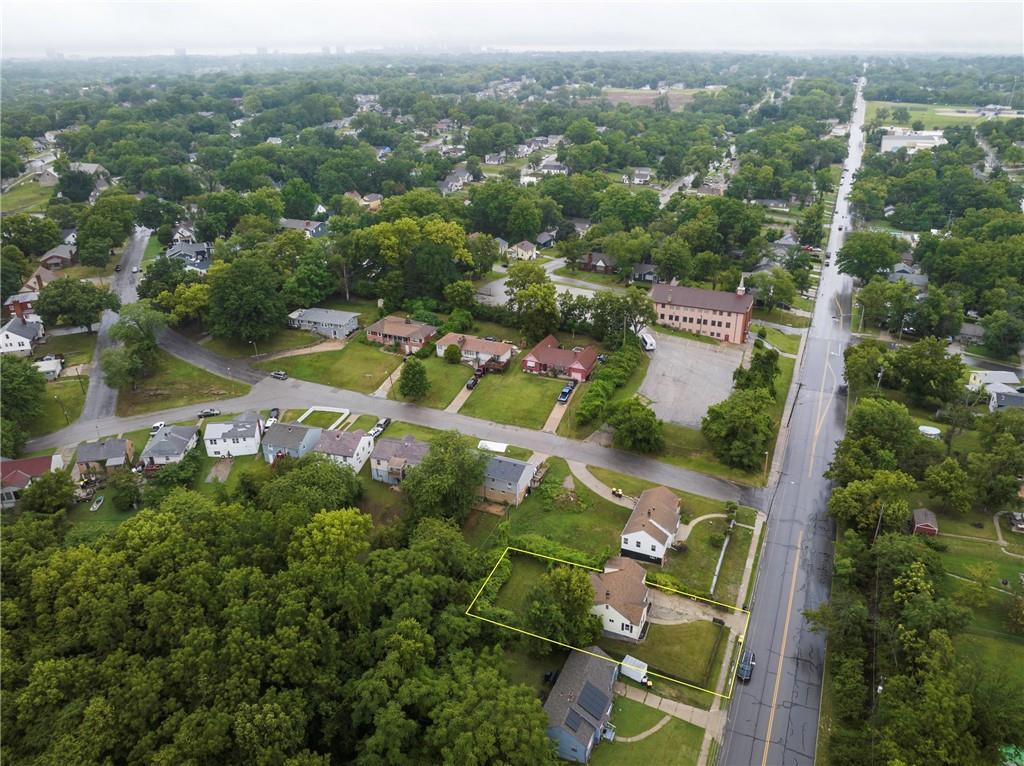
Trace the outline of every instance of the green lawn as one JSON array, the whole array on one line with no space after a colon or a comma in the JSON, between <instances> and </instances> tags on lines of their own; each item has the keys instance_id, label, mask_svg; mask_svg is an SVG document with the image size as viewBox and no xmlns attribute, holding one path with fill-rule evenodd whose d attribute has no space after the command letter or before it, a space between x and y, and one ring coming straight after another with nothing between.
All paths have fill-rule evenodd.
<instances>
[{"instance_id":1,"label":"green lawn","mask_svg":"<svg viewBox=\"0 0 1024 766\"><path fill-rule=\"evenodd\" d=\"M233 458L230 471L224 484L228 492L234 492L237 488L242 474L253 473L261 476L270 477L271 467L264 460L261 453ZM206 478L210 470L219 458L204 458L203 467L197 480L195 489L202 494L213 495L216 490L217 482L207 482ZM148 439L148 430L144 432Z\"/></svg>"},{"instance_id":2,"label":"green lawn","mask_svg":"<svg viewBox=\"0 0 1024 766\"><path fill-rule=\"evenodd\" d=\"M551 646L551 651L543 656L536 656L520 649L512 649L506 646L504 653L503 671L508 681L514 684L522 684L533 689L539 699L543 698L550 689L550 685L545 683L544 678L545 673L560 671L569 654L568 650L555 646ZM511 633L506 634L510 641L514 638Z\"/></svg>"},{"instance_id":3,"label":"green lawn","mask_svg":"<svg viewBox=\"0 0 1024 766\"><path fill-rule=\"evenodd\" d=\"M775 328L767 327L763 329L767 332L766 341L781 352L795 355L798 352L801 336L785 333ZM756 335L761 328L756 325L752 325L750 331Z\"/></svg>"},{"instance_id":4,"label":"green lawn","mask_svg":"<svg viewBox=\"0 0 1024 766\"><path fill-rule=\"evenodd\" d=\"M497 527L501 522L501 518L493 514L482 511L471 511L462 528L463 537L469 544L477 548L486 548L489 540Z\"/></svg>"},{"instance_id":5,"label":"green lawn","mask_svg":"<svg viewBox=\"0 0 1024 766\"><path fill-rule=\"evenodd\" d=\"M665 422L663 428L665 445L664 450L657 458L661 461L720 477L747 484L757 484L762 482L762 472L758 471L750 473L724 465L713 455L710 445L700 431L670 422Z\"/></svg>"},{"instance_id":6,"label":"green lawn","mask_svg":"<svg viewBox=\"0 0 1024 766\"><path fill-rule=\"evenodd\" d=\"M1008 640L968 633L955 637L954 643L959 656L977 661L980 665L992 668L998 667L1001 673L1020 684L1024 684L1024 638L1015 635Z\"/></svg>"},{"instance_id":7,"label":"green lawn","mask_svg":"<svg viewBox=\"0 0 1024 766\"><path fill-rule=\"evenodd\" d=\"M793 305L795 308L810 312L813 311L814 305L814 301L811 299L798 294L793 300Z\"/></svg>"},{"instance_id":8,"label":"green lawn","mask_svg":"<svg viewBox=\"0 0 1024 766\"><path fill-rule=\"evenodd\" d=\"M48 202L55 192L55 187L44 187L34 180L25 180L0 196L0 207L5 215L20 213L29 213L44 212Z\"/></svg>"},{"instance_id":9,"label":"green lawn","mask_svg":"<svg viewBox=\"0 0 1024 766\"><path fill-rule=\"evenodd\" d=\"M727 526L727 520L723 518L715 518L702 521L692 531L686 541L686 551L670 551L664 567L658 569L671 575L680 582L682 589L697 595L709 596L711 582L721 549L713 547L709 541L714 534L723 534ZM747 541L749 548L749 537ZM740 567L742 572L742 561Z\"/></svg>"},{"instance_id":10,"label":"green lawn","mask_svg":"<svg viewBox=\"0 0 1024 766\"><path fill-rule=\"evenodd\" d=\"M145 379L133 390L129 387L122 389L118 395L117 414L123 417L213 400L237 397L248 393L250 386L240 382L216 376L160 350L155 373Z\"/></svg>"},{"instance_id":11,"label":"green lawn","mask_svg":"<svg viewBox=\"0 0 1024 766\"><path fill-rule=\"evenodd\" d=\"M1012 584L1016 583L1018 575L1024 568L1021 560L1003 554L995 543L988 543L948 538L940 538L947 547L947 550L939 554L947 572L962 577L970 577L968 567L990 563L994 564L994 575L987 585L1004 588L1001 582L1004 578Z\"/></svg>"},{"instance_id":12,"label":"green lawn","mask_svg":"<svg viewBox=\"0 0 1024 766\"><path fill-rule=\"evenodd\" d=\"M711 345L720 345L720 341L714 338L689 331L661 325L653 325L650 329L657 333L675 336Z\"/></svg>"},{"instance_id":13,"label":"green lawn","mask_svg":"<svg viewBox=\"0 0 1024 766\"><path fill-rule=\"evenodd\" d=\"M46 383L39 416L32 419L26 427L27 437L32 438L48 434L66 427L77 420L81 413L89 383L89 377L64 377L56 381Z\"/></svg>"},{"instance_id":14,"label":"green lawn","mask_svg":"<svg viewBox=\"0 0 1024 766\"><path fill-rule=\"evenodd\" d=\"M354 423L346 430L362 430L367 431L375 425L379 418L377 416L369 414L364 414L358 416Z\"/></svg>"},{"instance_id":15,"label":"green lawn","mask_svg":"<svg viewBox=\"0 0 1024 766\"><path fill-rule=\"evenodd\" d=\"M285 328L280 330L266 340L260 341L255 346L236 339L224 339L212 338L202 345L207 349L219 355L234 358L253 356L256 351L262 355L314 345L320 342L324 338L305 331Z\"/></svg>"},{"instance_id":16,"label":"green lawn","mask_svg":"<svg viewBox=\"0 0 1024 766\"><path fill-rule=\"evenodd\" d=\"M639 741L628 743L617 740L600 742L593 750L589 763L593 766L649 766L656 764L667 766L697 766L704 736L704 728L672 717L669 722L655 733ZM611 720L615 724L620 735L627 736L618 727L616 711L620 709L620 698L617 697ZM639 714L627 713L627 724L631 726L632 720ZM622 702L649 710L638 703L623 699ZM658 711L652 711L655 715L662 716Z\"/></svg>"},{"instance_id":17,"label":"green lawn","mask_svg":"<svg viewBox=\"0 0 1024 766\"><path fill-rule=\"evenodd\" d=\"M370 462L368 460L358 475L363 491L357 505L372 518L375 526L385 526L398 521L405 507L404 496L401 492L384 483L372 480Z\"/></svg>"},{"instance_id":18,"label":"green lawn","mask_svg":"<svg viewBox=\"0 0 1024 766\"><path fill-rule=\"evenodd\" d=\"M586 271L581 269L573 270L566 265L555 270L554 274L558 276L590 282L599 287L625 287L625 284L619 275Z\"/></svg>"},{"instance_id":19,"label":"green lawn","mask_svg":"<svg viewBox=\"0 0 1024 766\"><path fill-rule=\"evenodd\" d=\"M141 260L140 267L143 271L161 254L166 252L166 248L160 243L154 231L149 238Z\"/></svg>"},{"instance_id":20,"label":"green lawn","mask_svg":"<svg viewBox=\"0 0 1024 766\"><path fill-rule=\"evenodd\" d=\"M502 374L489 374L482 377L476 388L460 410L460 414L496 422L536 429L543 427L551 410L555 406L558 393L566 382L562 380L525 373L520 368L520 355L514 359L508 370Z\"/></svg>"},{"instance_id":21,"label":"green lawn","mask_svg":"<svg viewBox=\"0 0 1024 766\"><path fill-rule=\"evenodd\" d=\"M811 318L805 316L799 315L777 308L768 313L764 308L756 307L753 310L753 319L798 328L805 328L810 326Z\"/></svg>"},{"instance_id":22,"label":"green lawn","mask_svg":"<svg viewBox=\"0 0 1024 766\"><path fill-rule=\"evenodd\" d=\"M723 626L716 625L709 620L698 620L682 624L670 625L650 623L645 641L639 644L620 641L606 637L599 638L598 645L614 658L619 659L628 654L649 664L649 670L704 688L712 688L716 682L723 658L729 630ZM664 687L672 682L655 678L656 685Z\"/></svg>"},{"instance_id":23,"label":"green lawn","mask_svg":"<svg viewBox=\"0 0 1024 766\"><path fill-rule=\"evenodd\" d=\"M430 386L426 395L415 403L420 405L439 409L443 409L448 406L473 375L473 370L466 364L451 364L435 354L423 361ZM401 396L398 390L398 382L389 391L389 398L401 401L410 401Z\"/></svg>"},{"instance_id":24,"label":"green lawn","mask_svg":"<svg viewBox=\"0 0 1024 766\"><path fill-rule=\"evenodd\" d=\"M739 600L739 591L743 573L753 538L753 530L744 527L736 526L733 530L725 555L715 590L712 595L713 600L728 604L737 604Z\"/></svg>"},{"instance_id":25,"label":"green lawn","mask_svg":"<svg viewBox=\"0 0 1024 766\"><path fill-rule=\"evenodd\" d=\"M382 437L400 439L409 434L420 441L431 442L440 432L439 430L401 421L394 421L388 427L382 435Z\"/></svg>"},{"instance_id":26,"label":"green lawn","mask_svg":"<svg viewBox=\"0 0 1024 766\"><path fill-rule=\"evenodd\" d=\"M121 257L123 249L119 247L115 251L110 257L105 265L101 267L97 266L78 265L69 267L60 271L59 274L63 277L78 279L87 279L97 277L106 277L114 275L114 269Z\"/></svg>"},{"instance_id":27,"label":"green lawn","mask_svg":"<svg viewBox=\"0 0 1024 766\"><path fill-rule=\"evenodd\" d=\"M615 727L617 736L633 737L646 731L655 725L664 717L665 713L622 696L616 695L614 699L611 720Z\"/></svg>"},{"instance_id":28,"label":"green lawn","mask_svg":"<svg viewBox=\"0 0 1024 766\"><path fill-rule=\"evenodd\" d=\"M925 123L925 128L929 130L941 129L950 126L970 124L976 124L982 122L985 118L972 112L976 107L939 104L906 103L879 101L868 101L866 105L866 123L872 122L879 108L884 107L889 109L890 114L894 108L905 107L909 112L910 119L905 121L896 121L889 117L883 122L887 125L897 125L910 126L912 122L920 120ZM963 114L941 114L945 111L955 112L963 109ZM1001 116L997 119L1009 119Z\"/></svg>"},{"instance_id":29,"label":"green lawn","mask_svg":"<svg viewBox=\"0 0 1024 766\"><path fill-rule=\"evenodd\" d=\"M373 393L401 363L401 356L384 351L380 346L366 344L353 338L342 350L319 352L260 362L256 366L265 370L283 369L292 377L365 393Z\"/></svg>"},{"instance_id":30,"label":"green lawn","mask_svg":"<svg viewBox=\"0 0 1024 766\"><path fill-rule=\"evenodd\" d=\"M303 425L314 427L327 428L333 424L341 415L338 413L320 410L314 410L306 419L302 421ZM281 418L281 422L298 422L298 419L307 411L304 409L290 409L283 412Z\"/></svg>"},{"instance_id":31,"label":"green lawn","mask_svg":"<svg viewBox=\"0 0 1024 766\"><path fill-rule=\"evenodd\" d=\"M80 364L89 364L93 359L97 337L96 333L84 332L67 335L48 335L46 343L34 349L33 357L39 358L51 354L64 354L64 366L68 367Z\"/></svg>"},{"instance_id":32,"label":"green lawn","mask_svg":"<svg viewBox=\"0 0 1024 766\"><path fill-rule=\"evenodd\" d=\"M110 502L105 502L101 508L95 512L90 511L92 500L75 505L68 514L68 520L71 526L65 537L65 545L70 546L89 542L114 529L126 520L135 515L136 511L120 512L116 511Z\"/></svg>"},{"instance_id":33,"label":"green lawn","mask_svg":"<svg viewBox=\"0 0 1024 766\"><path fill-rule=\"evenodd\" d=\"M493 606L513 612L521 618L521 622L513 627L527 628L528 597L531 591L538 583L541 576L548 570L549 564L547 560L528 555L517 554L509 552L508 559L512 565L512 573L508 580L502 585L495 598Z\"/></svg>"},{"instance_id":34,"label":"green lawn","mask_svg":"<svg viewBox=\"0 0 1024 766\"><path fill-rule=\"evenodd\" d=\"M576 480L575 492L585 506L584 511L547 509L540 492L534 492L517 508L509 510L509 531L512 536L525 535L537 535L590 556L612 555L618 551L619 534L629 516L630 510L601 498ZM559 487L570 473L567 464L562 458L548 458L549 469L544 481Z\"/></svg>"},{"instance_id":35,"label":"green lawn","mask_svg":"<svg viewBox=\"0 0 1024 766\"><path fill-rule=\"evenodd\" d=\"M592 423L584 425L577 421L576 416L580 400L592 382L588 381L581 384L567 405L567 411L560 422L557 430L558 434L569 438L586 439L600 424ZM646 375L651 359L645 354L637 368L623 386L615 390L611 398L611 404L631 398L636 394Z\"/></svg>"}]
</instances>

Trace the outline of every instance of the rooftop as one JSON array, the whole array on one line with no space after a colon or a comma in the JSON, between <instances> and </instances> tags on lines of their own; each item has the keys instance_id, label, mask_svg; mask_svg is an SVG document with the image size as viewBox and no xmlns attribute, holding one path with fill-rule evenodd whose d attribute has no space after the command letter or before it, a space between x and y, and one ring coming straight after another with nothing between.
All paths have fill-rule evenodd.
<instances>
[{"instance_id":1,"label":"rooftop","mask_svg":"<svg viewBox=\"0 0 1024 766\"><path fill-rule=\"evenodd\" d=\"M655 284L651 290L651 299L657 304L666 304L676 306L708 310L715 310L736 313L744 313L752 307L754 296L749 294L741 295L734 292L715 291L667 284Z\"/></svg>"},{"instance_id":2,"label":"rooftop","mask_svg":"<svg viewBox=\"0 0 1024 766\"><path fill-rule=\"evenodd\" d=\"M640 624L648 604L648 589L645 583L645 569L634 560L619 556L607 560L603 573L590 573L589 577L594 590L594 605L607 604L635 624Z\"/></svg>"}]
</instances>

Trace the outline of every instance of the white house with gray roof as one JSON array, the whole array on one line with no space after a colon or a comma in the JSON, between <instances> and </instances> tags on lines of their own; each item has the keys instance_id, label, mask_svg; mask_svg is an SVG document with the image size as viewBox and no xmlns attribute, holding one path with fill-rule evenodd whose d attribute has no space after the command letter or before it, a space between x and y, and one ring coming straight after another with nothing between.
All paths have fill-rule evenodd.
<instances>
[{"instance_id":1,"label":"white house with gray roof","mask_svg":"<svg viewBox=\"0 0 1024 766\"><path fill-rule=\"evenodd\" d=\"M141 463L146 471L154 471L165 465L181 462L187 453L197 445L200 431L194 426L162 426L149 440L140 457Z\"/></svg>"},{"instance_id":2,"label":"white house with gray roof","mask_svg":"<svg viewBox=\"0 0 1024 766\"><path fill-rule=\"evenodd\" d=\"M374 480L393 485L399 484L404 478L408 469L417 466L423 461L429 450L429 444L416 439L412 435L407 435L401 439L391 438L382 438L377 440L371 454L371 476Z\"/></svg>"},{"instance_id":3,"label":"white house with gray roof","mask_svg":"<svg viewBox=\"0 0 1024 766\"><path fill-rule=\"evenodd\" d=\"M536 470L535 466L526 462L510 458L496 456L491 458L485 468L481 493L486 500L518 506L525 497Z\"/></svg>"},{"instance_id":4,"label":"white house with gray roof","mask_svg":"<svg viewBox=\"0 0 1024 766\"><path fill-rule=\"evenodd\" d=\"M613 702L614 686L619 674L620 665L597 646L589 646L585 652L572 651L566 660L543 706L548 718L547 734L556 744L559 758L580 763L587 763L593 749L603 738L614 740L615 729L610 720Z\"/></svg>"},{"instance_id":5,"label":"white house with gray roof","mask_svg":"<svg viewBox=\"0 0 1024 766\"><path fill-rule=\"evenodd\" d=\"M204 440L207 455L211 457L233 457L258 454L260 450L260 443L263 433L263 419L254 411L247 411L230 422L206 422Z\"/></svg>"},{"instance_id":6,"label":"white house with gray roof","mask_svg":"<svg viewBox=\"0 0 1024 766\"><path fill-rule=\"evenodd\" d=\"M356 473L360 471L374 450L374 439L361 429L349 431L341 431L327 430L322 433L313 451L324 455L337 464L348 466Z\"/></svg>"},{"instance_id":7,"label":"white house with gray roof","mask_svg":"<svg viewBox=\"0 0 1024 766\"><path fill-rule=\"evenodd\" d=\"M0 354L10 353L20 356L30 356L33 346L45 336L45 332L42 322L32 321L25 317L13 316L0 330Z\"/></svg>"},{"instance_id":8,"label":"white house with gray roof","mask_svg":"<svg viewBox=\"0 0 1024 766\"><path fill-rule=\"evenodd\" d=\"M276 423L267 430L263 438L262 447L264 459L268 463L274 463L277 458L284 457L301 458L314 449L324 429L317 427L309 427L296 423Z\"/></svg>"},{"instance_id":9,"label":"white house with gray roof","mask_svg":"<svg viewBox=\"0 0 1024 766\"><path fill-rule=\"evenodd\" d=\"M314 332L325 337L334 339L347 337L357 330L359 317L358 313L314 307L297 309L288 315L288 326L294 328Z\"/></svg>"}]
</instances>

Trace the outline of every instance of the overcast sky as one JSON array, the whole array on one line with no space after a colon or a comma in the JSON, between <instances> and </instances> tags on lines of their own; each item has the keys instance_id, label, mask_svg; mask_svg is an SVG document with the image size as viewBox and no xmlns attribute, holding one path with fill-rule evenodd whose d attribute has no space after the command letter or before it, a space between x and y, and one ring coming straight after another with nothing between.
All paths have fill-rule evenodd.
<instances>
[{"instance_id":1,"label":"overcast sky","mask_svg":"<svg viewBox=\"0 0 1024 766\"><path fill-rule=\"evenodd\" d=\"M479 47L519 50L607 50L648 49L671 50L894 51L1024 54L1024 1L990 2L986 0L845 2L837 0L810 2L776 2L769 0L738 2L642 2L557 0L549 2L513 2L497 0L399 2L395 0L334 0L322 2L207 0L201 3L134 0L115 2L36 0L4 0L0 14L3 57L38 57L53 49L68 55L104 56L170 53L178 47L197 53L254 52L257 47L293 51L318 50L327 45L340 50L384 46L418 46L429 49Z\"/></svg>"}]
</instances>

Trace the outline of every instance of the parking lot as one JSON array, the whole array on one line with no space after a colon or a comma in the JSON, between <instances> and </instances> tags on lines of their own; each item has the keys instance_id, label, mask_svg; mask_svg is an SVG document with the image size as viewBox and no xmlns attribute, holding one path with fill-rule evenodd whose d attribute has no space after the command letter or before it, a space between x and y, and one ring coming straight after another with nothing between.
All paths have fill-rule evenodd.
<instances>
[{"instance_id":1,"label":"parking lot","mask_svg":"<svg viewBox=\"0 0 1024 766\"><path fill-rule=\"evenodd\" d=\"M743 348L724 344L716 346L660 333L654 333L658 349L650 355L651 360L647 374L638 392L652 401L652 406L659 419L695 428L700 427L700 422L710 406L727 398L731 392L733 372L742 360Z\"/></svg>"}]
</instances>

